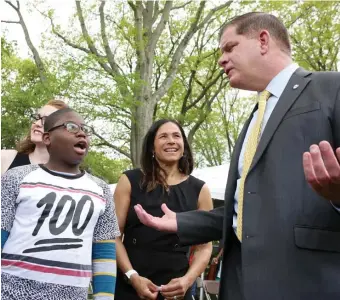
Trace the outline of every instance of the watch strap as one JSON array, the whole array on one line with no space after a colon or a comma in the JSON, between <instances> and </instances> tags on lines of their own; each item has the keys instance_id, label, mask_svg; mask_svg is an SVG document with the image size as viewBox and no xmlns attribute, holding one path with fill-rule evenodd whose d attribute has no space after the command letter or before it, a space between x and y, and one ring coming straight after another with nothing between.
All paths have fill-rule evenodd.
<instances>
[{"instance_id":1,"label":"watch strap","mask_svg":"<svg viewBox=\"0 0 340 300\"><path fill-rule=\"evenodd\" d=\"M137 274L138 276L138 272L137 271L132 269L132 270L127 271L125 274L126 277L130 280L130 279L133 274Z\"/></svg>"}]
</instances>

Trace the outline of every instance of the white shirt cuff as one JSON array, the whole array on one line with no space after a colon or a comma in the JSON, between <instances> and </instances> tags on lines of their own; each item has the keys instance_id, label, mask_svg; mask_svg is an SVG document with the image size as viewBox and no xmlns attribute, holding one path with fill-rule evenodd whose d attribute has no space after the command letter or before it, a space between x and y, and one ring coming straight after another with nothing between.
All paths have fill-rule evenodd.
<instances>
[{"instance_id":1,"label":"white shirt cuff","mask_svg":"<svg viewBox=\"0 0 340 300\"><path fill-rule=\"evenodd\" d=\"M336 205L332 203L334 202L330 202L335 209L340 213L340 206L336 206Z\"/></svg>"}]
</instances>

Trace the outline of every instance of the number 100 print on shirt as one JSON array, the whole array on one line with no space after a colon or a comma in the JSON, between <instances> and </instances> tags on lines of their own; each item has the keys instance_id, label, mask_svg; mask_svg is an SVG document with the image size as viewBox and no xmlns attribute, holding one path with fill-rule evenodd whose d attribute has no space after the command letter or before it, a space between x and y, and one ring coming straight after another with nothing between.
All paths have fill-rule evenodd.
<instances>
[{"instance_id":1,"label":"number 100 print on shirt","mask_svg":"<svg viewBox=\"0 0 340 300\"><path fill-rule=\"evenodd\" d=\"M46 251L79 248L83 246L83 239L79 238L85 231L94 213L95 205L92 197L97 198L96 200L105 203L105 200L99 195L92 192L42 183L27 183L23 182L20 186L21 191L29 190L32 194L33 189L43 195L41 199L37 202L36 198L31 200L36 203L36 207L38 214L33 212L36 220L32 231L32 236L38 238L41 236L45 238L36 241L33 246L22 251L23 253L44 252ZM44 234L39 234L44 227ZM67 233L67 238L64 234Z\"/></svg>"},{"instance_id":2,"label":"number 100 print on shirt","mask_svg":"<svg viewBox=\"0 0 340 300\"><path fill-rule=\"evenodd\" d=\"M38 202L36 206L39 208L44 207L42 212L33 231L32 235L36 237L45 221L49 224L48 228L51 235L57 236L64 232L71 223L73 235L78 236L82 234L86 228L94 212L94 204L90 196L85 195L77 202L69 195L62 196L59 201L56 202L57 194L54 192L50 192ZM49 239L43 239L36 242L35 246L47 244L54 244L54 245L31 248L24 250L23 253L27 253L47 251L53 250L77 248L82 247L82 244L78 244L84 240L77 238L51 238ZM84 211L84 207L87 212L82 225L80 225L80 220L81 216ZM63 211L66 212L63 220L61 222L60 218ZM56 207L52 216L51 211L56 203ZM58 225L59 221L62 224Z\"/></svg>"}]
</instances>

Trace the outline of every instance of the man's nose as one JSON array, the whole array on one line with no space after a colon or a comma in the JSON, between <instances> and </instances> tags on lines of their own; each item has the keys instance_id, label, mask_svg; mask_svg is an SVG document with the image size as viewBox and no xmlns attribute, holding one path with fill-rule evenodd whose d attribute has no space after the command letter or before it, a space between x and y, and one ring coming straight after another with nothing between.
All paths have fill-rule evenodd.
<instances>
[{"instance_id":1,"label":"man's nose","mask_svg":"<svg viewBox=\"0 0 340 300\"><path fill-rule=\"evenodd\" d=\"M225 64L226 65L228 62L228 57L224 52L218 60L218 62L219 66L223 68Z\"/></svg>"}]
</instances>

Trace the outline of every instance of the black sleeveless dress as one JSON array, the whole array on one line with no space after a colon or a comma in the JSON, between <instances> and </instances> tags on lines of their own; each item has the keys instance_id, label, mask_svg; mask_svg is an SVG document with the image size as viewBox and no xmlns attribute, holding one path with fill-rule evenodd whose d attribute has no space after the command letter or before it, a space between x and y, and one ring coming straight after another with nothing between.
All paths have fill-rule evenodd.
<instances>
[{"instance_id":1,"label":"black sleeveless dress","mask_svg":"<svg viewBox=\"0 0 340 300\"><path fill-rule=\"evenodd\" d=\"M147 193L145 188L141 188L142 174L141 169L135 169L124 173L129 179L131 186L131 198L124 231L124 244L133 267L140 275L149 279L158 286L167 284L172 279L184 276L189 268L188 259L188 253L189 247L180 247L178 238L176 234L161 232L151 228L147 227L140 222L134 210L134 205L141 204L146 211L152 215L162 217L164 214L161 209L161 204L166 203L169 208L176 212L183 212L197 209L199 195L204 183L204 182L190 175L186 180L176 185L170 186L170 193L163 191L163 187L159 186L154 190ZM118 269L115 297L116 300L134 300L139 298L133 287L127 283L122 272ZM189 287L184 300L191 299ZM164 299L159 292L158 300Z\"/></svg>"},{"instance_id":2,"label":"black sleeveless dress","mask_svg":"<svg viewBox=\"0 0 340 300\"><path fill-rule=\"evenodd\" d=\"M31 164L30 160L29 159L29 155L24 153L17 153L14 159L8 169L8 170L19 166L27 165Z\"/></svg>"}]
</instances>

